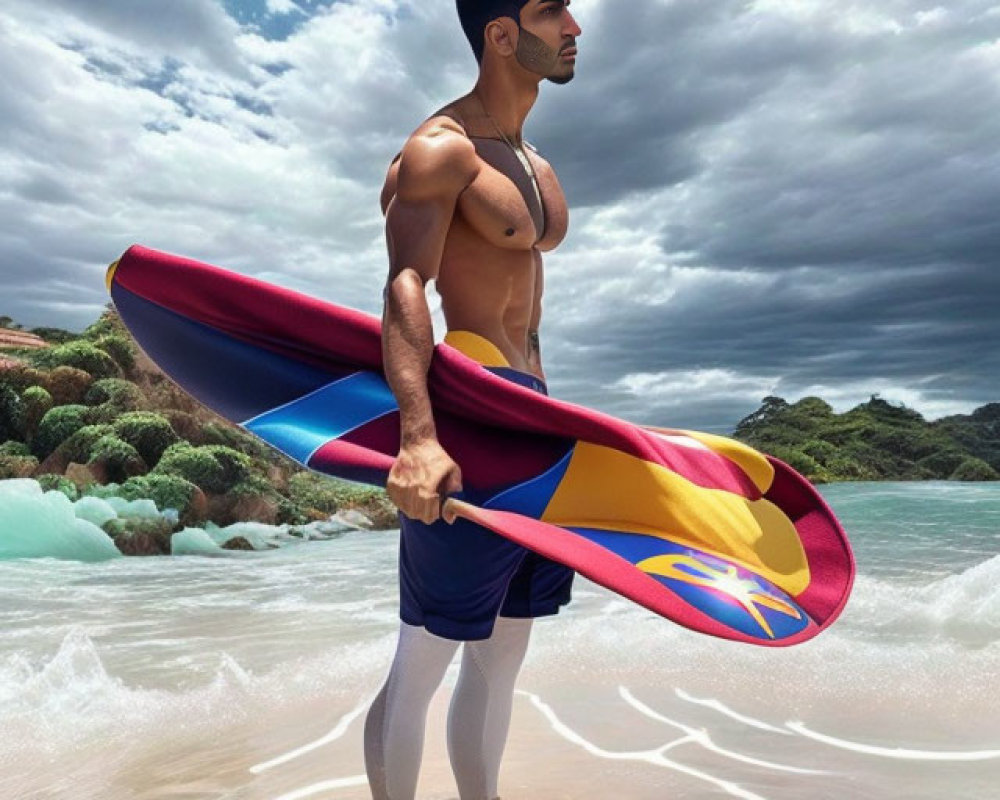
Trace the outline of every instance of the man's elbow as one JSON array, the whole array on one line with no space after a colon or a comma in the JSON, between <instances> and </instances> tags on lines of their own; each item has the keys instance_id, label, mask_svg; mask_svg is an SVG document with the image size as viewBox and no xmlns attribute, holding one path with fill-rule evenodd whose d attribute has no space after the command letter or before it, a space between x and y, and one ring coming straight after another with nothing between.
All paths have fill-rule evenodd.
<instances>
[{"instance_id":1,"label":"man's elbow","mask_svg":"<svg viewBox=\"0 0 1000 800\"><path fill-rule=\"evenodd\" d=\"M407 267L400 270L389 279L383 293L384 300L387 307L393 304L404 305L418 294L423 298L425 281L421 274L415 268Z\"/></svg>"}]
</instances>

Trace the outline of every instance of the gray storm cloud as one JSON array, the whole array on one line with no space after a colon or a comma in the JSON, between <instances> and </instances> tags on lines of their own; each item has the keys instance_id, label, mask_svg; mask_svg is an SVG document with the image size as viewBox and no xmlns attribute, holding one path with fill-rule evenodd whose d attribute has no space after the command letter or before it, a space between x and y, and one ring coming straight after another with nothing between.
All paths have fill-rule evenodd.
<instances>
[{"instance_id":1,"label":"gray storm cloud","mask_svg":"<svg viewBox=\"0 0 1000 800\"><path fill-rule=\"evenodd\" d=\"M983 0L932 7L916 2L673 0L580 0L572 6L583 28L576 80L564 87L544 85L525 132L559 174L571 207L571 234L560 250L548 256L542 339L550 386L562 397L650 423L725 430L771 392L792 398L819 391L843 408L877 391L936 416L998 399L997 313L1000 287L992 262L1000 236L995 210L1000 199L999 14ZM313 294L377 313L385 262L378 194L388 162L423 117L472 86L475 66L449 2L337 2L296 16L294 33L269 40L266 19L250 28L209 0L161 4L14 0L1 29L0 162L9 180L0 200L0 311L24 323L81 329L103 306L103 266L133 240L212 261Z\"/></svg>"}]
</instances>

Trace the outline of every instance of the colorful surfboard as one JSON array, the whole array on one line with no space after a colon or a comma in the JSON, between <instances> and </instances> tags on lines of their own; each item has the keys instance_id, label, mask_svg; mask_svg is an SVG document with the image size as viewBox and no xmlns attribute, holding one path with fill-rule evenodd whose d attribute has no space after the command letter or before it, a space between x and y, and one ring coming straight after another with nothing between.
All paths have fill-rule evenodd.
<instances>
[{"instance_id":1,"label":"colorful surfboard","mask_svg":"<svg viewBox=\"0 0 1000 800\"><path fill-rule=\"evenodd\" d=\"M655 612L696 631L757 645L786 646L810 639L834 621L847 601L856 571L850 545L837 519L811 484L785 464L728 438L688 431L645 428L517 386L448 344L437 345L427 380L440 442L463 469L464 498L448 502L447 509L563 564ZM107 285L118 312L144 351L179 385L198 400L308 468L337 477L383 486L399 446L398 409L382 371L379 319L224 269L135 245L108 269Z\"/></svg>"}]
</instances>

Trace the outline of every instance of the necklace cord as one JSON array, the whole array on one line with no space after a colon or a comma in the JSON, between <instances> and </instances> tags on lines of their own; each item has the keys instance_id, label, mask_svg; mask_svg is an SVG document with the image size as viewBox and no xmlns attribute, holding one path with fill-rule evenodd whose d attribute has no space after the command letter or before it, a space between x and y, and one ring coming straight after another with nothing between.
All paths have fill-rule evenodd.
<instances>
[{"instance_id":1,"label":"necklace cord","mask_svg":"<svg viewBox=\"0 0 1000 800\"><path fill-rule=\"evenodd\" d=\"M488 111L480 95L474 89L472 93L475 96L485 116L489 119L497 133L513 152L518 156L520 161L527 167L533 182L537 183L537 176L528 156L524 151L523 147L515 146L502 130L496 121Z\"/></svg>"}]
</instances>

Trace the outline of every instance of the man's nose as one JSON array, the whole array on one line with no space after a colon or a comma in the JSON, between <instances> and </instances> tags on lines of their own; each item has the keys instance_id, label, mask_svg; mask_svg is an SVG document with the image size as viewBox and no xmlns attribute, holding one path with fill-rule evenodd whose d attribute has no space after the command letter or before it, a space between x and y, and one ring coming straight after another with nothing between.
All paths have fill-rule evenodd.
<instances>
[{"instance_id":1,"label":"man's nose","mask_svg":"<svg viewBox=\"0 0 1000 800\"><path fill-rule=\"evenodd\" d=\"M572 37L577 37L581 35L582 31L575 19L567 9L565 14L566 23L563 30L563 34L564 36L568 35Z\"/></svg>"}]
</instances>

